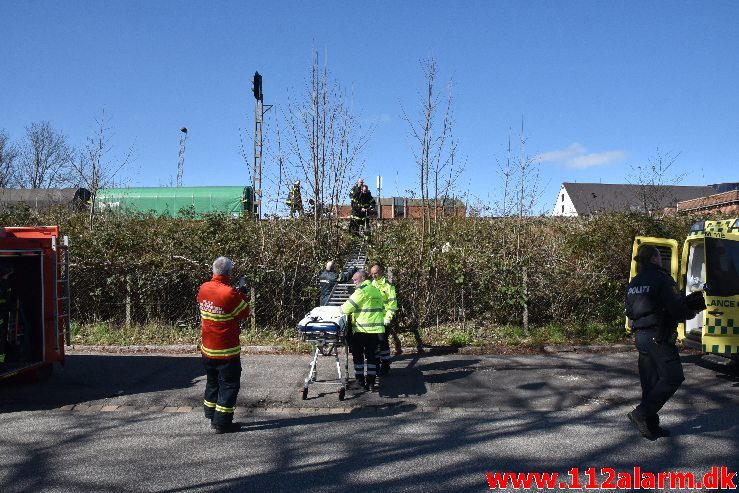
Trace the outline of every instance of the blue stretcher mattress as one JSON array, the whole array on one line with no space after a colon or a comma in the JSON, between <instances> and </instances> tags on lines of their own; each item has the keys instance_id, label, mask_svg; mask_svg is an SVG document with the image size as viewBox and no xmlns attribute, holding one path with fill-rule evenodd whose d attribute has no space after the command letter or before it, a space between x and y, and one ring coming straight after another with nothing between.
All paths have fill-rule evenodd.
<instances>
[{"instance_id":1,"label":"blue stretcher mattress","mask_svg":"<svg viewBox=\"0 0 739 493\"><path fill-rule=\"evenodd\" d=\"M346 325L346 317L341 314L339 307L335 306L319 306L310 311L298 324L298 328L301 334L304 338L329 337L340 337L344 335L344 329Z\"/></svg>"}]
</instances>

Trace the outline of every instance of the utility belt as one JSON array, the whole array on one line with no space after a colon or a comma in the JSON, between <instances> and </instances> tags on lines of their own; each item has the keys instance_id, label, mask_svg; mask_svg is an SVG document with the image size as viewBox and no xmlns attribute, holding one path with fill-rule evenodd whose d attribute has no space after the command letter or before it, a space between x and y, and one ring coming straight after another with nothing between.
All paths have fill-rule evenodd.
<instances>
[{"instance_id":1,"label":"utility belt","mask_svg":"<svg viewBox=\"0 0 739 493\"><path fill-rule=\"evenodd\" d=\"M661 313L650 313L637 319L631 319L631 326L632 330L658 329L662 325L663 321L663 317Z\"/></svg>"},{"instance_id":2,"label":"utility belt","mask_svg":"<svg viewBox=\"0 0 739 493\"><path fill-rule=\"evenodd\" d=\"M677 330L672 330L668 331L661 328L657 326L651 326L647 327L633 328L633 332L640 331L655 331L654 341L659 344L666 342L672 345L676 344L678 333L677 335Z\"/></svg>"}]
</instances>

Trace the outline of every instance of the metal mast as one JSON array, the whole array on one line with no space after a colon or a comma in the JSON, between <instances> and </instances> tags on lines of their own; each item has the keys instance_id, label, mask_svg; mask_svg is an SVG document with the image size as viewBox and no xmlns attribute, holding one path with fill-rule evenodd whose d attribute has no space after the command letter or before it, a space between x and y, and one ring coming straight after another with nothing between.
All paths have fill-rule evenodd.
<instances>
[{"instance_id":1,"label":"metal mast","mask_svg":"<svg viewBox=\"0 0 739 493\"><path fill-rule=\"evenodd\" d=\"M264 111L263 106L262 77L259 72L255 72L253 80L253 91L256 102L255 109L254 155L253 185L254 201L254 214L257 219L261 219L262 191L262 161L263 135L262 131Z\"/></svg>"},{"instance_id":2,"label":"metal mast","mask_svg":"<svg viewBox=\"0 0 739 493\"><path fill-rule=\"evenodd\" d=\"M256 71L253 78L253 86L252 90L256 101L255 110L254 152L253 186L254 200L254 214L256 219L261 219L262 207L262 167L263 135L262 131L264 115L273 105L263 105L262 76Z\"/></svg>"},{"instance_id":3,"label":"metal mast","mask_svg":"<svg viewBox=\"0 0 739 493\"><path fill-rule=\"evenodd\" d=\"M185 148L187 137L187 128L183 126L180 130L181 134L179 150L178 167L177 171L176 186L181 188L182 182L184 167L185 152Z\"/></svg>"}]
</instances>

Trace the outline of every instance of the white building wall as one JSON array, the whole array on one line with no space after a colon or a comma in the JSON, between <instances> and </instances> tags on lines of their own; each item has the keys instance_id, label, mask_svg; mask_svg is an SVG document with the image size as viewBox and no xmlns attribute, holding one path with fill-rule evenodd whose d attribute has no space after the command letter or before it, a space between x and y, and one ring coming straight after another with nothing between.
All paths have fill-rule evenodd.
<instances>
[{"instance_id":1,"label":"white building wall","mask_svg":"<svg viewBox=\"0 0 739 493\"><path fill-rule=\"evenodd\" d=\"M558 195L552 214L554 216L566 216L570 217L579 216L564 186L562 186Z\"/></svg>"}]
</instances>

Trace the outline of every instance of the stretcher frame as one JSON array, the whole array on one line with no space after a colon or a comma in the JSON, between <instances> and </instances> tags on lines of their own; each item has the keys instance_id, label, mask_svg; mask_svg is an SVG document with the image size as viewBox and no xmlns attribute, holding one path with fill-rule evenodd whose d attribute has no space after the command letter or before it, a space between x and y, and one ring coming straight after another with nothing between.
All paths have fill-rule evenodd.
<instances>
[{"instance_id":1,"label":"stretcher frame","mask_svg":"<svg viewBox=\"0 0 739 493\"><path fill-rule=\"evenodd\" d=\"M344 331L336 322L324 320L318 321L310 320L305 325L306 329L310 324L319 325L323 325L330 324L336 326L336 333L329 336L324 331L320 331L317 336L315 332L301 331L301 338L313 346L313 355L308 374L304 380L304 384L302 392L302 399L306 401L310 385L340 385L338 392L339 400L343 401L345 397L348 380L349 349ZM334 354L337 374L337 379L317 380L318 356L328 357ZM344 371L342 374L340 357L339 353L342 348L344 349Z\"/></svg>"}]
</instances>

